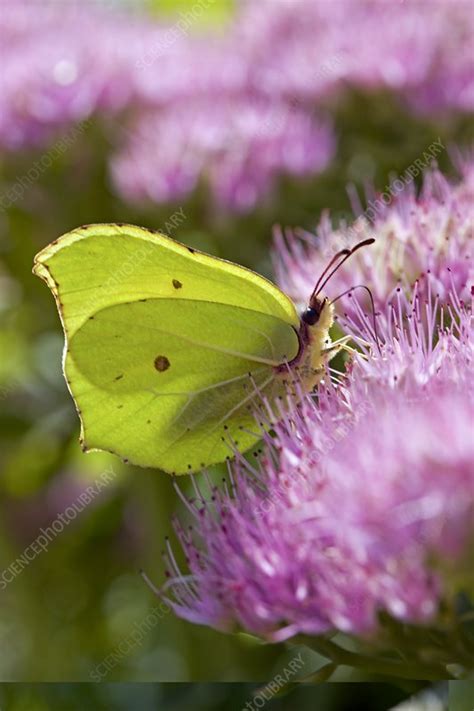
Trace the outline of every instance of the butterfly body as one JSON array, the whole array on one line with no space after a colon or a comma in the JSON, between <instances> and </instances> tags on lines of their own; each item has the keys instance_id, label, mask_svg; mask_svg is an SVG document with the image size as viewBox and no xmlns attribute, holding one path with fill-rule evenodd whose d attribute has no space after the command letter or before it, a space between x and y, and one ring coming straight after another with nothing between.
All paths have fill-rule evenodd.
<instances>
[{"instance_id":1,"label":"butterfly body","mask_svg":"<svg viewBox=\"0 0 474 711\"><path fill-rule=\"evenodd\" d=\"M297 398L301 392L310 392L320 381L325 371L325 365L327 361L326 353L330 347L331 340L329 334L330 329L334 321L334 310L332 305L323 299L322 307L318 312L317 319L312 322L305 320L305 312L301 315L298 334L299 344L299 350L295 358L287 364L283 364L276 369L285 385L292 384L299 387L292 387L290 391L293 397Z\"/></svg>"},{"instance_id":2,"label":"butterfly body","mask_svg":"<svg viewBox=\"0 0 474 711\"><path fill-rule=\"evenodd\" d=\"M314 324L298 317L292 301L271 282L243 267L200 253L158 233L128 225L88 225L64 235L37 255L33 271L51 287L65 332L64 374L81 420L81 439L84 450L108 450L135 464L160 468L172 474L188 473L229 458L234 450L246 451L262 436L253 416L263 396L270 404L286 393L289 383L300 383L302 390L311 390L322 376L333 307L323 299L311 305L321 309Z\"/></svg>"}]
</instances>

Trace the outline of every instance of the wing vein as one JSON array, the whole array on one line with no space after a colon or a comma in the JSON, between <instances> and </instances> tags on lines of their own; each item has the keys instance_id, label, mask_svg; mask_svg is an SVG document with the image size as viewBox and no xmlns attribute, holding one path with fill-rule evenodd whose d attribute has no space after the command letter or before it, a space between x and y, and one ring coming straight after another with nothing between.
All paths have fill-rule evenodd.
<instances>
[{"instance_id":1,"label":"wing vein","mask_svg":"<svg viewBox=\"0 0 474 711\"><path fill-rule=\"evenodd\" d=\"M193 339L181 334L172 332L168 330L142 324L142 329L152 331L174 337L194 346L235 357L253 362L261 363L268 366L276 367L282 364L283 362L261 357L254 354L248 354L244 353L220 346L211 344ZM108 318L110 323L115 323L118 325L123 325L122 322ZM136 327L141 325L137 322L135 322Z\"/></svg>"}]
</instances>

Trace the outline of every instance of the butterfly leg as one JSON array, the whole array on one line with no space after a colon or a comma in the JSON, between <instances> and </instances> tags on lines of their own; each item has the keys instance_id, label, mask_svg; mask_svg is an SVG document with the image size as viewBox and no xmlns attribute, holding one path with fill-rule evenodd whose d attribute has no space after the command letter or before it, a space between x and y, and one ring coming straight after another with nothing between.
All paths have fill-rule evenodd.
<instances>
[{"instance_id":1,"label":"butterfly leg","mask_svg":"<svg viewBox=\"0 0 474 711\"><path fill-rule=\"evenodd\" d=\"M352 336L344 336L331 343L331 345L321 351L321 354L326 355L331 353L333 358L339 351L344 350L350 353L354 353L357 351L355 349L348 345L349 341L352 340Z\"/></svg>"}]
</instances>

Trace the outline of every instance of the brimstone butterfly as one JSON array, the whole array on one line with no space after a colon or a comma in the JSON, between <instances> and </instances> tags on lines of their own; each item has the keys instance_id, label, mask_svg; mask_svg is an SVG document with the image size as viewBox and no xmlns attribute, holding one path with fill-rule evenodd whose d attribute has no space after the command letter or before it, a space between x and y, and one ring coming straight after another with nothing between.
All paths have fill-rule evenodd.
<instances>
[{"instance_id":1,"label":"brimstone butterfly","mask_svg":"<svg viewBox=\"0 0 474 711\"><path fill-rule=\"evenodd\" d=\"M53 292L65 333L64 374L81 420L81 441L84 450L107 450L139 466L156 467L173 474L188 473L229 458L233 447L246 452L260 437L254 418L255 403L264 396L270 403L283 395L293 374L307 391L312 389L322 375L333 316L333 305L318 295L338 257L347 258L351 251L342 249L325 269L300 319L291 300L268 280L241 266L207 255L147 229L121 224L87 225L66 234L41 251L35 258L34 272L45 281Z\"/></svg>"}]
</instances>

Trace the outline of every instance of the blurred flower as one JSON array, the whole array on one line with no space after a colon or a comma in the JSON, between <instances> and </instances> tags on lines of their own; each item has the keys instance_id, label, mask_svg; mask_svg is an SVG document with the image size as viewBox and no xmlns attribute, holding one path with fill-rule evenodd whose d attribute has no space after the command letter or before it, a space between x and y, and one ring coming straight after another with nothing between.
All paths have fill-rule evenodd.
<instances>
[{"instance_id":1,"label":"blurred flower","mask_svg":"<svg viewBox=\"0 0 474 711\"><path fill-rule=\"evenodd\" d=\"M175 102L160 112L151 112L137 120L130 133L130 139L112 162L112 175L121 193L129 200L150 200L161 202L180 199L188 195L196 186L200 177L205 176L215 198L221 206L238 211L247 211L266 196L278 176L284 173L299 175L313 174L323 169L332 157L334 142L330 128L301 109L293 109L283 102L277 106L275 102L247 97L235 98L214 102L206 98Z\"/></svg>"},{"instance_id":2,"label":"blurred flower","mask_svg":"<svg viewBox=\"0 0 474 711\"><path fill-rule=\"evenodd\" d=\"M473 18L468 2L435 0L429 7L419 2L392 3L381 0L344 0L334 3L318 0L248 0L241 5L231 26L221 33L198 34L189 13L168 27L143 14L80 5L36 4L21 0L4 3L0 20L3 71L0 81L0 145L12 150L49 140L54 131L97 115L114 115L115 137L126 114L126 126L112 162L112 175L120 192L130 201L149 199L159 202L180 199L194 189L201 175L207 179L214 197L223 207L245 212L271 191L279 174L301 175L318 174L329 162L334 148L327 117L323 122L320 113L351 87L396 92L417 110L470 110L474 107ZM347 16L351 17L351 31L347 32Z\"/></svg>"},{"instance_id":3,"label":"blurred flower","mask_svg":"<svg viewBox=\"0 0 474 711\"><path fill-rule=\"evenodd\" d=\"M348 86L369 90L385 89L397 92L417 109L427 111L446 109L472 110L474 106L474 59L471 49L474 33L474 16L465 0L435 0L428 5L412 1L396 3L385 0L343 0L333 3L322 0L281 0L276 4L271 0L251 0L243 5L244 9L237 24L237 37L253 61L252 79L255 85L274 95L292 95L314 100L345 90ZM351 28L347 31L348 16Z\"/></svg>"},{"instance_id":4,"label":"blurred flower","mask_svg":"<svg viewBox=\"0 0 474 711\"><path fill-rule=\"evenodd\" d=\"M412 305L400 294L396 308L388 306L381 331L380 354L366 324L362 324L357 334L371 345L364 356L356 355L349 373L340 383L320 387L318 402L309 396L280 421L273 436L265 436L266 454L257 467L240 457L234 469L234 495L214 489L211 502L201 495L189 506L197 521L195 535L177 524L177 531L190 568L190 575L181 575L172 556L168 559L172 605L178 616L227 630L235 626L278 641L301 632L318 634L335 628L346 632L367 633L377 628L377 612L384 610L402 621L425 622L435 617L443 592L443 578L427 560L455 558L461 555L474 524L474 486L472 422L474 417L472 372L473 350L468 338L469 314L462 309L448 327L434 326L441 318L440 306L434 301L427 305L415 294ZM422 309L426 311L424 320L418 317Z\"/></svg>"},{"instance_id":5,"label":"blurred flower","mask_svg":"<svg viewBox=\"0 0 474 711\"><path fill-rule=\"evenodd\" d=\"M131 73L132 60L141 46L140 34L144 27L139 21L129 22L128 18L120 13L107 13L97 7L85 7L73 2L64 4L50 3L32 3L25 0L3 2L0 17L0 39L2 46L2 71L0 79L0 143L12 150L48 140L56 130L87 119L98 110L117 111L129 104L132 96Z\"/></svg>"},{"instance_id":6,"label":"blurred flower","mask_svg":"<svg viewBox=\"0 0 474 711\"><path fill-rule=\"evenodd\" d=\"M418 197L413 181L387 206L381 199L370 200L368 209L351 226L343 225L333 229L328 215L323 216L315 234L303 233L299 235L276 233L275 267L281 287L296 301L305 303L314 286L317 276L333 254L339 249L353 246L357 241L374 236L376 243L356 253L332 278L327 288L333 298L356 284L370 285L376 306L383 306L387 298L398 285L408 288L425 273L431 273L430 284L443 298L453 287L460 298L468 298L470 284L474 281L472 204L474 200L474 162L470 160L459 161L463 179L457 184L452 184L436 169L425 174L423 187Z\"/></svg>"},{"instance_id":7,"label":"blurred flower","mask_svg":"<svg viewBox=\"0 0 474 711\"><path fill-rule=\"evenodd\" d=\"M456 2L452 13L444 2L434 2L427 23L426 10L420 3L396 4L377 1L327 3L304 0L245 2L230 32L222 39L176 43L169 53L160 52L160 81L152 70L137 74L141 98L155 108L132 124L131 135L112 163L113 178L124 197L131 201L180 199L191 191L204 175L218 204L237 211L249 210L270 191L278 174L298 175L317 174L326 166L334 152L334 142L328 128L314 113L315 106L324 107L327 99L350 86L371 90L387 88L432 109L437 95L441 107L468 110L474 106L474 89L467 66L473 64L469 47L474 31L465 3ZM437 87L441 70L451 87L449 96ZM345 19L350 12L353 30L347 34ZM457 52L451 46L454 37L459 41ZM459 54L463 65L458 75Z\"/></svg>"}]
</instances>

